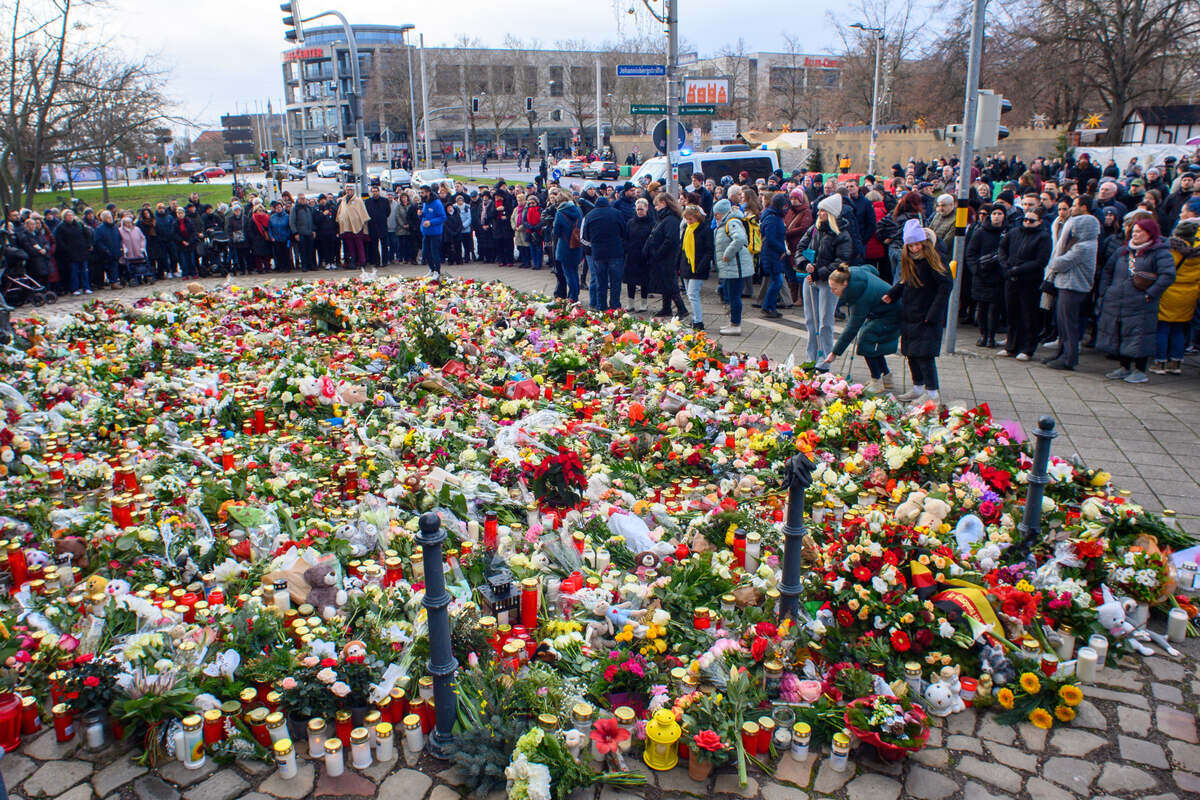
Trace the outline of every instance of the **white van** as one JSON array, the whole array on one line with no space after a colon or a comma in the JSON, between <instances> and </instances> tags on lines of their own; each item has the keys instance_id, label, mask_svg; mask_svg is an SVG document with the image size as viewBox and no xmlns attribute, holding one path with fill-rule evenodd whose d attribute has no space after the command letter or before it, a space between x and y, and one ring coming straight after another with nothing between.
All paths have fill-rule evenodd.
<instances>
[{"instance_id":1,"label":"white van","mask_svg":"<svg viewBox=\"0 0 1200 800\"><path fill-rule=\"evenodd\" d=\"M676 180L681 185L689 185L693 172L701 172L707 179L711 178L719 183L722 177L727 175L736 181L742 171L747 171L752 182L758 178L768 178L779 166L777 152L770 150L754 150L747 148L730 151L708 151L698 152L680 151L672 154L672 164L676 171ZM665 183L667 175L667 160L665 156L657 156L647 160L636 170L631 179L635 184L652 180Z\"/></svg>"}]
</instances>

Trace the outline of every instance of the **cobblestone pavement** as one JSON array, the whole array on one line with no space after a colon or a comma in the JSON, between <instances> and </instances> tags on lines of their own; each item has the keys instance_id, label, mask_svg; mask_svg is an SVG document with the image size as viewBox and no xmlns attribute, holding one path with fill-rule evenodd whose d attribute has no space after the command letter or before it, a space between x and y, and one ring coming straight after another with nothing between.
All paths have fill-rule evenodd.
<instances>
[{"instance_id":1,"label":"cobblestone pavement","mask_svg":"<svg viewBox=\"0 0 1200 800\"><path fill-rule=\"evenodd\" d=\"M629 766L649 776L647 787L634 791L595 790L578 795L593 800L741 797L769 800L836 798L847 800L989 800L993 798L1052 800L1091 798L1178 800L1200 796L1200 740L1197 735L1197 710L1200 703L1200 641L1183 644L1181 660L1124 658L1118 668L1101 670L1095 685L1087 686L1076 722L1047 733L1026 723L1010 729L971 709L936 723L927 748L905 762L890 765L856 754L852 769L838 774L820 754L798 763L785 755L771 776L752 769L748 787L738 788L735 774L726 770L703 784L690 781L684 767L655 775L636 759ZM1059 422L1058 454L1079 453L1087 462L1112 472L1117 483L1150 508L1176 508L1185 528L1200 530L1200 459L1196 458L1199 380L1194 359L1182 377L1156 377L1147 385L1112 384L1101 377L1109 362L1088 354L1077 373L1062 373L994 357L969 345L976 335L970 328L960 335L961 354L940 359L944 397L949 401L988 402L997 417L1015 419L1031 430L1040 414L1051 413ZM299 776L291 781L279 780L273 767L252 761L188 772L176 763L151 771L132 763L129 749L119 745L94 754L73 743L59 746L49 729L0 760L0 770L14 799L48 797L63 800L249 800L374 797L390 800L453 800L460 795L458 774L445 764L412 754L331 780L320 766L303 758ZM764 320L747 304L743 337L723 337L726 348L778 358L803 354L805 335L792 309L783 322ZM523 290L550 291L553 279L546 273L476 264L446 269L446 276L502 280ZM183 290L182 282L168 280L149 288L102 292L90 298L131 300L154 291ZM723 318L713 282L705 289L705 316L714 330ZM83 306L78 298L67 298L44 312L64 315ZM422 267L400 267L381 272L420 275ZM243 285L267 282L271 275L241 279ZM320 278L343 278L349 273L321 273ZM215 287L220 278L201 282ZM859 363L852 376L863 376Z\"/></svg>"}]
</instances>

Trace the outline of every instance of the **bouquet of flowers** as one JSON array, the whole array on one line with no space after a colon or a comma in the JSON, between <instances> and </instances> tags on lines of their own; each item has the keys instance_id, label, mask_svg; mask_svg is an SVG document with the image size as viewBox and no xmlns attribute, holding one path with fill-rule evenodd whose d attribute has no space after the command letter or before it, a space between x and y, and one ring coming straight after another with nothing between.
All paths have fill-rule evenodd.
<instances>
[{"instance_id":1,"label":"bouquet of flowers","mask_svg":"<svg viewBox=\"0 0 1200 800\"><path fill-rule=\"evenodd\" d=\"M1048 730L1057 722L1070 723L1076 716L1076 708L1083 699L1083 692L1073 678L1063 679L1040 675L1032 671L1021 672L1016 684L999 688L995 694L995 701L1002 710L998 716L999 721L1006 724L1028 721L1037 727Z\"/></svg>"},{"instance_id":2,"label":"bouquet of flowers","mask_svg":"<svg viewBox=\"0 0 1200 800\"><path fill-rule=\"evenodd\" d=\"M898 760L908 753L918 751L925 745L929 732L927 717L924 711L907 698L899 698L892 696L870 695L853 700L847 705L844 718L847 728L861 740L876 747L878 753L884 760Z\"/></svg>"},{"instance_id":3,"label":"bouquet of flowers","mask_svg":"<svg viewBox=\"0 0 1200 800\"><path fill-rule=\"evenodd\" d=\"M1113 588L1117 593L1126 595L1140 602L1151 604L1156 603L1162 598L1164 588L1170 581L1170 565L1164 553L1149 550L1135 545L1129 547L1122 552L1118 551L1116 561L1109 567L1109 577Z\"/></svg>"},{"instance_id":4,"label":"bouquet of flowers","mask_svg":"<svg viewBox=\"0 0 1200 800\"><path fill-rule=\"evenodd\" d=\"M560 508L569 508L578 503L583 490L587 485L582 462L577 453L565 447L559 447L557 454L545 456L537 465L529 465L526 471L531 480L531 487L539 503L544 506Z\"/></svg>"}]
</instances>

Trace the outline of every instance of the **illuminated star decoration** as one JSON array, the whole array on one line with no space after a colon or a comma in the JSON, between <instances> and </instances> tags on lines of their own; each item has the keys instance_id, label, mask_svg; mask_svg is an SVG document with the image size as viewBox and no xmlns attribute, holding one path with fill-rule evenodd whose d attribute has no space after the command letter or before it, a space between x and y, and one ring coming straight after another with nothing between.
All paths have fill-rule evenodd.
<instances>
[{"instance_id":1,"label":"illuminated star decoration","mask_svg":"<svg viewBox=\"0 0 1200 800\"><path fill-rule=\"evenodd\" d=\"M917 129L922 131L925 130L926 124L926 119L922 116L915 120L914 124Z\"/></svg>"},{"instance_id":2,"label":"illuminated star decoration","mask_svg":"<svg viewBox=\"0 0 1200 800\"><path fill-rule=\"evenodd\" d=\"M1085 123L1086 127L1092 129L1100 128L1102 120L1100 115L1093 113L1086 118Z\"/></svg>"},{"instance_id":3,"label":"illuminated star decoration","mask_svg":"<svg viewBox=\"0 0 1200 800\"><path fill-rule=\"evenodd\" d=\"M1045 129L1048 119L1047 114L1035 113L1032 119L1032 126L1036 129Z\"/></svg>"}]
</instances>

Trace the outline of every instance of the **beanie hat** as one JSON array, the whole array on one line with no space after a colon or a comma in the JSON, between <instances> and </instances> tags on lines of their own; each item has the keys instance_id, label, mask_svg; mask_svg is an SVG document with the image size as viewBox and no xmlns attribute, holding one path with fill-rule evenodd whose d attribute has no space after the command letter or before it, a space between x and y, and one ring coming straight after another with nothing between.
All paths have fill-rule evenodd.
<instances>
[{"instance_id":1,"label":"beanie hat","mask_svg":"<svg viewBox=\"0 0 1200 800\"><path fill-rule=\"evenodd\" d=\"M1200 198L1193 197L1186 205L1187 209L1193 214L1200 215Z\"/></svg>"},{"instance_id":2,"label":"beanie hat","mask_svg":"<svg viewBox=\"0 0 1200 800\"><path fill-rule=\"evenodd\" d=\"M818 211L823 210L835 218L839 216L842 210L842 199L841 195L835 193L821 200L818 204Z\"/></svg>"},{"instance_id":3,"label":"beanie hat","mask_svg":"<svg viewBox=\"0 0 1200 800\"><path fill-rule=\"evenodd\" d=\"M730 213L732 206L728 199L723 198L715 203L712 209L714 215L722 217Z\"/></svg>"},{"instance_id":4,"label":"beanie hat","mask_svg":"<svg viewBox=\"0 0 1200 800\"><path fill-rule=\"evenodd\" d=\"M790 197L795 198L803 198L805 195L802 189L797 188L790 191Z\"/></svg>"},{"instance_id":5,"label":"beanie hat","mask_svg":"<svg viewBox=\"0 0 1200 800\"><path fill-rule=\"evenodd\" d=\"M1009 189L1005 189L999 193L997 199L1006 203L1011 206L1014 202L1015 197L1013 191Z\"/></svg>"},{"instance_id":6,"label":"beanie hat","mask_svg":"<svg viewBox=\"0 0 1200 800\"><path fill-rule=\"evenodd\" d=\"M903 230L903 241L904 245L924 242L927 238L926 232L920 220L916 219L910 219L905 222Z\"/></svg>"}]
</instances>

